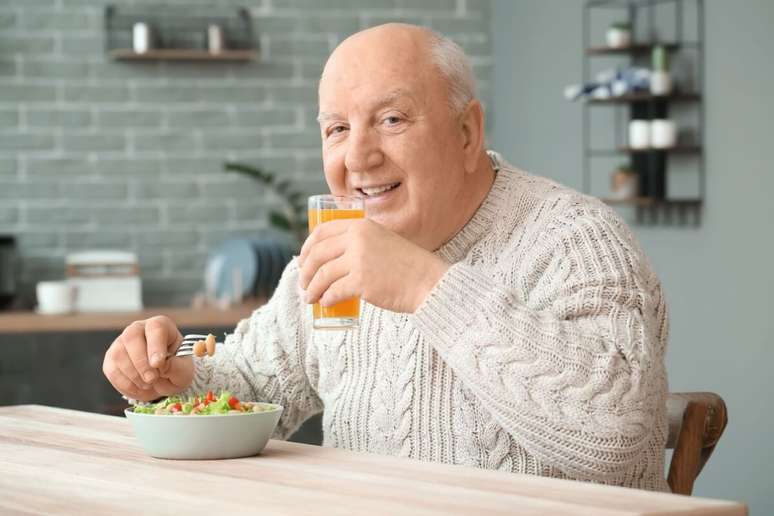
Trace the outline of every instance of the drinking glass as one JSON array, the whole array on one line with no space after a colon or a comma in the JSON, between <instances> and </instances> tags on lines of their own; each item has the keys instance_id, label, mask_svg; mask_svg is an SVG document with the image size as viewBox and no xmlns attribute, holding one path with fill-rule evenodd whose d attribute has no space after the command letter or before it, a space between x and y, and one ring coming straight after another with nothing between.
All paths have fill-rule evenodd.
<instances>
[{"instance_id":1,"label":"drinking glass","mask_svg":"<svg viewBox=\"0 0 774 516\"><path fill-rule=\"evenodd\" d=\"M364 201L361 197L325 195L310 196L308 203L308 217L310 234L318 224L340 219L356 219L365 217ZM360 298L351 298L327 307L322 306L318 303L313 304L313 328L318 329L343 329L357 326L360 313Z\"/></svg>"}]
</instances>

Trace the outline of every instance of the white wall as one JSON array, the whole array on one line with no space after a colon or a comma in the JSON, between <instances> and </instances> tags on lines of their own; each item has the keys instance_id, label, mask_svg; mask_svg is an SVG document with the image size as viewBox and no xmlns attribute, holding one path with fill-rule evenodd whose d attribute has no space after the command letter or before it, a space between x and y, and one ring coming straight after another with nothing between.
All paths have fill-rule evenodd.
<instances>
[{"instance_id":1,"label":"white wall","mask_svg":"<svg viewBox=\"0 0 774 516\"><path fill-rule=\"evenodd\" d=\"M754 514L774 514L774 382L771 378L774 361L774 185L774 135L774 0L706 0L706 198L700 227L633 226L663 282L670 308L671 336L667 361L671 391L713 391L722 395L729 407L729 426L695 488L695 495L746 501ZM578 0L494 0L492 15L494 58L493 132L490 137L492 146L505 154L513 164L579 189L582 184L581 106L563 100L562 87L582 79L582 2Z\"/></svg>"}]
</instances>

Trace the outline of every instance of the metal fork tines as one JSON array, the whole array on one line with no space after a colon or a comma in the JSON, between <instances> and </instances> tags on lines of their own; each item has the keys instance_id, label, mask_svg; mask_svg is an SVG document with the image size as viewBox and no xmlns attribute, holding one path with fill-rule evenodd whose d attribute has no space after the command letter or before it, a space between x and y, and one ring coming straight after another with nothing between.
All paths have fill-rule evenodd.
<instances>
[{"instance_id":1,"label":"metal fork tines","mask_svg":"<svg viewBox=\"0 0 774 516\"><path fill-rule=\"evenodd\" d=\"M180 345L177 349L175 353L171 353L167 356L189 356L193 355L193 349L196 342L207 339L207 335L189 334L185 335ZM216 342L216 347L223 344L220 342Z\"/></svg>"}]
</instances>

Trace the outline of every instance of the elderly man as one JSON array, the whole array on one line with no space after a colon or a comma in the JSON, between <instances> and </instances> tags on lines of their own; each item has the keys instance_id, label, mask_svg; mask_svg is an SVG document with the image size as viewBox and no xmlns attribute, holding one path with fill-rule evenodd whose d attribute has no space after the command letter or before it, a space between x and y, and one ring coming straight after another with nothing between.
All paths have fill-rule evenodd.
<instances>
[{"instance_id":1,"label":"elderly man","mask_svg":"<svg viewBox=\"0 0 774 516\"><path fill-rule=\"evenodd\" d=\"M104 372L121 394L144 401L175 393L228 389L245 399L269 400L286 406L276 436L287 437L306 419L324 409L324 445L449 463L657 490L667 490L663 476L666 376L663 362L667 330L665 307L659 283L630 231L612 211L598 201L517 169L484 148L484 117L467 59L455 44L427 29L391 23L352 35L333 52L325 67L318 90L325 177L332 193L364 197L368 219L332 221L318 226L307 239L298 258L289 264L272 299L236 328L213 359L162 358L182 337L170 319L157 317L130 325L105 353ZM358 329L313 332L307 304L319 301L326 306L357 295L365 302Z\"/></svg>"}]
</instances>

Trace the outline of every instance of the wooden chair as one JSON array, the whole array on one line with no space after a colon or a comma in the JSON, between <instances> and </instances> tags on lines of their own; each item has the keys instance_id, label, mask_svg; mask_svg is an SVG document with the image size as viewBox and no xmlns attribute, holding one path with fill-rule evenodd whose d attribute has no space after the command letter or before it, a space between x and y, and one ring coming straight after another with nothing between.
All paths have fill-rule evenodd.
<instances>
[{"instance_id":1,"label":"wooden chair","mask_svg":"<svg viewBox=\"0 0 774 516\"><path fill-rule=\"evenodd\" d=\"M673 493L688 495L692 493L694 482L711 455L727 424L727 414L725 402L717 394L705 392L694 392L690 393L669 393L667 401L669 428L667 448L674 449L669 469L667 481Z\"/></svg>"}]
</instances>

